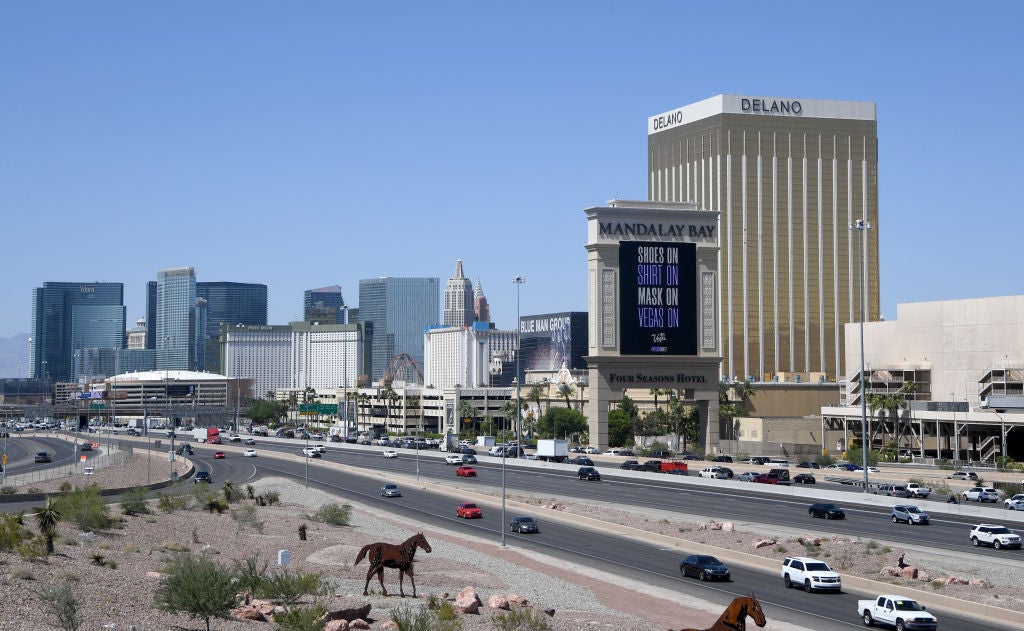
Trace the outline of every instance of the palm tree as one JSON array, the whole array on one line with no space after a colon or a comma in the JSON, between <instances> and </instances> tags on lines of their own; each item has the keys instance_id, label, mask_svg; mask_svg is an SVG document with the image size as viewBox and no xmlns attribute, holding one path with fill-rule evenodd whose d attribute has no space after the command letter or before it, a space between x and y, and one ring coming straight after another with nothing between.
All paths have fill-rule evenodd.
<instances>
[{"instance_id":1,"label":"palm tree","mask_svg":"<svg viewBox=\"0 0 1024 631\"><path fill-rule=\"evenodd\" d=\"M44 506L33 508L34 516L40 531L46 542L46 549L47 555L54 554L54 543L57 533L57 527L59 523L63 518L63 514L58 508L58 498L49 495Z\"/></svg>"},{"instance_id":2,"label":"palm tree","mask_svg":"<svg viewBox=\"0 0 1024 631\"><path fill-rule=\"evenodd\" d=\"M369 395L362 392L358 392L353 396L356 401L356 424L358 428L360 419L360 409L368 403L370 399Z\"/></svg>"},{"instance_id":3,"label":"palm tree","mask_svg":"<svg viewBox=\"0 0 1024 631\"><path fill-rule=\"evenodd\" d=\"M543 412L541 409L541 400L545 393L543 387L539 384L534 384L529 390L525 398L536 403L537 407L537 416L540 416Z\"/></svg>"},{"instance_id":4,"label":"palm tree","mask_svg":"<svg viewBox=\"0 0 1024 631\"><path fill-rule=\"evenodd\" d=\"M477 412L476 408L465 399L460 399L457 411L459 417L465 421L467 425L475 425L473 420Z\"/></svg>"},{"instance_id":5,"label":"palm tree","mask_svg":"<svg viewBox=\"0 0 1024 631\"><path fill-rule=\"evenodd\" d=\"M561 384L558 389L558 394L565 399L566 403L566 407L571 409L571 399L575 394L575 390L572 385L568 384Z\"/></svg>"}]
</instances>

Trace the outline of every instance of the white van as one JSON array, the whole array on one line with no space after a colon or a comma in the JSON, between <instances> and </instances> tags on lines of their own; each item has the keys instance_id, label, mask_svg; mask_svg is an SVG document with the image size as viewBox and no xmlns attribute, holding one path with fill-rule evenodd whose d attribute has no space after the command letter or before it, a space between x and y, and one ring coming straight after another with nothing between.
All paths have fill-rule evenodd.
<instances>
[{"instance_id":1,"label":"white van","mask_svg":"<svg viewBox=\"0 0 1024 631\"><path fill-rule=\"evenodd\" d=\"M619 456L623 455L622 454L622 449L612 448L605 451L603 455Z\"/></svg>"},{"instance_id":2,"label":"white van","mask_svg":"<svg viewBox=\"0 0 1024 631\"><path fill-rule=\"evenodd\" d=\"M763 466L775 468L782 467L789 467L789 461L785 459L776 458L772 458L765 462Z\"/></svg>"}]
</instances>

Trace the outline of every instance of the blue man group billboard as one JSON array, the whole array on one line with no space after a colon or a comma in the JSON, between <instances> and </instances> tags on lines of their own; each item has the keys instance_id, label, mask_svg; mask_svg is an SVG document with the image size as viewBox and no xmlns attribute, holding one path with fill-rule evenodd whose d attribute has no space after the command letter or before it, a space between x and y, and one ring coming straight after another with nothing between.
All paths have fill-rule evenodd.
<instances>
[{"instance_id":1,"label":"blue man group billboard","mask_svg":"<svg viewBox=\"0 0 1024 631\"><path fill-rule=\"evenodd\" d=\"M696 244L688 243L619 242L620 293L620 353L624 355L697 355L697 327Z\"/></svg>"}]
</instances>

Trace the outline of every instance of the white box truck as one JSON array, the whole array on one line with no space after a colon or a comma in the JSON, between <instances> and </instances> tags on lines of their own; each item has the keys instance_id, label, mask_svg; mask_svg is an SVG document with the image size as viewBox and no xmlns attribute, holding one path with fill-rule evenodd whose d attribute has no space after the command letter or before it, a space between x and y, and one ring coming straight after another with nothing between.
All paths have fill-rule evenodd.
<instances>
[{"instance_id":1,"label":"white box truck","mask_svg":"<svg viewBox=\"0 0 1024 631\"><path fill-rule=\"evenodd\" d=\"M554 462L562 462L568 457L568 441L563 439L541 439L537 441L536 459Z\"/></svg>"},{"instance_id":2,"label":"white box truck","mask_svg":"<svg viewBox=\"0 0 1024 631\"><path fill-rule=\"evenodd\" d=\"M476 439L477 440L476 445L482 447L493 447L497 444L494 436L477 436Z\"/></svg>"}]
</instances>

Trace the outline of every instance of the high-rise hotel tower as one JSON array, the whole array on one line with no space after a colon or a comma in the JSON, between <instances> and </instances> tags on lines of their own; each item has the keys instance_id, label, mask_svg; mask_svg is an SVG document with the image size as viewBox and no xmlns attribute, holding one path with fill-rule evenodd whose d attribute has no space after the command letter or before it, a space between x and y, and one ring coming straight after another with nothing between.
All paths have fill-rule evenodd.
<instances>
[{"instance_id":1,"label":"high-rise hotel tower","mask_svg":"<svg viewBox=\"0 0 1024 631\"><path fill-rule=\"evenodd\" d=\"M866 320L876 320L879 312L878 254L878 155L875 103L757 96L720 95L648 118L648 196L651 201L690 202L720 212L722 373L725 378L794 381L789 375L831 381L841 376L844 352L843 323L860 321L862 287ZM870 229L856 229L858 219Z\"/></svg>"}]
</instances>

